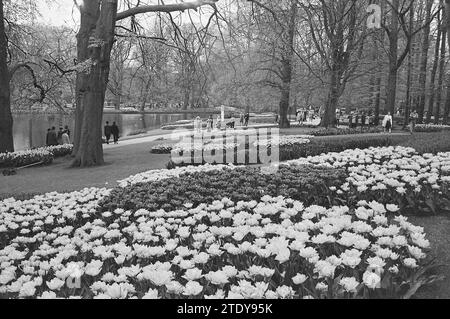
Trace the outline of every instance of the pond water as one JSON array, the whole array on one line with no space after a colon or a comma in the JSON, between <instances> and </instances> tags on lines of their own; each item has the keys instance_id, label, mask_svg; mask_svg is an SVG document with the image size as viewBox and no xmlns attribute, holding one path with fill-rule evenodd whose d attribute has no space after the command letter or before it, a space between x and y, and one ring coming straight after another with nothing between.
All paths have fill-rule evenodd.
<instances>
[{"instance_id":1,"label":"pond water","mask_svg":"<svg viewBox=\"0 0 450 319\"><path fill-rule=\"evenodd\" d=\"M13 128L15 150L22 150L45 145L47 129L55 126L57 130L62 126L68 125L73 133L74 127L74 115L56 114L43 115L29 114L13 114L14 123ZM181 120L191 120L199 114L186 113L184 114L104 114L103 123L107 121L111 122L116 122L119 127L121 136L127 136L134 132L144 129L150 130L162 128L161 126Z\"/></svg>"}]
</instances>

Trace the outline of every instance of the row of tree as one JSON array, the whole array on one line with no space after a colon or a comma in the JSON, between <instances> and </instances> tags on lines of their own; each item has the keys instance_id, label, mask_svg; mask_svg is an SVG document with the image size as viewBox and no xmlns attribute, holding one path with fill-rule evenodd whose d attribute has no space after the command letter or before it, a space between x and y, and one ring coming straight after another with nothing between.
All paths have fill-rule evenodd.
<instances>
[{"instance_id":1,"label":"row of tree","mask_svg":"<svg viewBox=\"0 0 450 319\"><path fill-rule=\"evenodd\" d=\"M375 114L404 112L406 121L412 108L419 112L419 121L447 122L450 109L450 78L447 74L447 54L450 42L450 0L307 0L219 0L175 1L169 4L160 0L147 6L136 0L86 1L77 6L80 14L80 25L76 37L72 36L70 28L54 28L46 32L31 32L24 20L31 20L37 12L27 7L28 1L11 6L11 0L0 0L0 151L13 150L12 135L11 96L14 104L44 102L61 106L73 97L76 105L74 166L103 165L101 134L104 101L109 97L118 108L123 103L130 103L144 110L147 104L169 105L178 103L184 109L200 106L225 104L255 110L273 110L279 113L281 127L289 127L288 112L302 106L321 107L324 111L321 126L332 126L336 122L336 108L361 108L374 110ZM381 14L379 28L370 28L378 7Z\"/></svg>"}]
</instances>

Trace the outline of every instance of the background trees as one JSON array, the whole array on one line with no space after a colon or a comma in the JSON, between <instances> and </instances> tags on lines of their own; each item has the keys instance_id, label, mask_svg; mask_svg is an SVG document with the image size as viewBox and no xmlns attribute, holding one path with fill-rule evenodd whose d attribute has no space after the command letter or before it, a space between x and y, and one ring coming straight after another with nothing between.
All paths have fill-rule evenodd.
<instances>
[{"instance_id":1,"label":"background trees","mask_svg":"<svg viewBox=\"0 0 450 319\"><path fill-rule=\"evenodd\" d=\"M225 105L237 107L244 111L270 111L279 113L281 127L289 127L288 117L298 108L312 107L323 112L322 126L335 125L336 109L373 111L376 115L388 112L402 112L406 120L410 109L417 110L424 122L447 123L450 109L450 79L447 71L450 3L446 0L340 0L336 1L320 0L309 1L295 0L215 0L165 1L157 0L75 1L79 10L79 26L61 27L44 26L34 22L39 15L37 8L28 1L2 0L3 9L0 59L2 71L0 113L0 151L12 149L10 109L53 108L66 112L71 104L76 105L74 166L99 165L103 163L101 144L101 120L105 100L116 107L133 106L143 111L153 109L178 110ZM367 29L367 9L371 3L382 7L381 29Z\"/></svg>"}]
</instances>

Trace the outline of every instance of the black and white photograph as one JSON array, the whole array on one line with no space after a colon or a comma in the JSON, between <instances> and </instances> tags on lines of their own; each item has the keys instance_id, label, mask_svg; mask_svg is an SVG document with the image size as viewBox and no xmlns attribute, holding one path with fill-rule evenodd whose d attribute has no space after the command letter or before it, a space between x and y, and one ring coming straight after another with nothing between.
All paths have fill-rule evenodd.
<instances>
[{"instance_id":1,"label":"black and white photograph","mask_svg":"<svg viewBox=\"0 0 450 319\"><path fill-rule=\"evenodd\" d=\"M283 311L298 311L306 302L299 299L415 299L450 299L450 0L0 0L0 299L153 299L146 308L178 316L212 317L229 316L280 317Z\"/></svg>"}]
</instances>

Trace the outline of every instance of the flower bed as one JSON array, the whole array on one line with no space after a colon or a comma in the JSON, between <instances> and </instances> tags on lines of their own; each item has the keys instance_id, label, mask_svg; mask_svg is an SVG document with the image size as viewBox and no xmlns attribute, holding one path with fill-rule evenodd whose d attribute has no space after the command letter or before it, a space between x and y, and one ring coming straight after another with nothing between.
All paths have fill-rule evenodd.
<instances>
[{"instance_id":1,"label":"flower bed","mask_svg":"<svg viewBox=\"0 0 450 319\"><path fill-rule=\"evenodd\" d=\"M446 125L427 124L417 124L415 127L415 132L421 132L425 133L438 132L446 131L450 130L450 126Z\"/></svg>"},{"instance_id":2,"label":"flower bed","mask_svg":"<svg viewBox=\"0 0 450 319\"><path fill-rule=\"evenodd\" d=\"M38 148L30 150L5 153L0 153L0 168L13 168L20 167L37 163L42 162L43 165L51 164L54 158L59 157L65 156L71 154L74 145L68 144L65 145L61 145L45 147Z\"/></svg>"},{"instance_id":3,"label":"flower bed","mask_svg":"<svg viewBox=\"0 0 450 319\"><path fill-rule=\"evenodd\" d=\"M297 167L281 166L275 174L264 174L259 168L247 167L235 167L231 169L222 166L220 170L210 170L206 172L199 170L197 172L181 173L179 178L156 179L152 182L129 184L132 182L122 183L130 186L116 188L111 195L100 203L101 211L110 211L120 208L128 210L135 210L143 208L154 210L163 209L167 211L183 208L184 203L190 202L196 205L203 203L211 203L215 200L220 200L225 197L237 202L242 200L246 201L257 200L266 195L276 196L280 195L301 200L308 204L328 205L337 204L337 202L330 202L330 197L333 193L329 187L333 186L338 187L344 183L346 176L342 170L308 167ZM142 181L142 177L136 180Z\"/></svg>"},{"instance_id":4,"label":"flower bed","mask_svg":"<svg viewBox=\"0 0 450 319\"><path fill-rule=\"evenodd\" d=\"M226 139L215 141L211 143L199 144L178 143L173 145L167 144L160 144L155 146L151 148L151 153L158 154L171 154L172 151L181 152L192 152L201 150L202 151L214 151L222 149L223 150L233 150L241 145L241 144L234 142L233 136ZM310 143L309 136L305 136L281 136L277 139L270 140L262 139L252 143L252 147L265 146L271 146L288 147L296 145L301 145ZM247 143L246 148L250 147Z\"/></svg>"},{"instance_id":5,"label":"flower bed","mask_svg":"<svg viewBox=\"0 0 450 319\"><path fill-rule=\"evenodd\" d=\"M45 165L52 163L54 157L52 152L48 150L42 149L37 149L35 150L19 151L15 152L5 153L0 153L0 168L12 168L21 167L41 162Z\"/></svg>"},{"instance_id":6,"label":"flower bed","mask_svg":"<svg viewBox=\"0 0 450 319\"><path fill-rule=\"evenodd\" d=\"M390 137L376 137L370 137L358 138L360 137L336 138L315 139L310 142L311 143L292 145L287 146L280 149L280 161L286 161L332 152L341 152L350 149L363 149L373 147L389 146L392 142Z\"/></svg>"},{"instance_id":7,"label":"flower bed","mask_svg":"<svg viewBox=\"0 0 450 319\"><path fill-rule=\"evenodd\" d=\"M60 145L44 147L42 148L51 152L55 158L62 157L66 156L71 154L73 150L73 145L71 144L63 144L65 145Z\"/></svg>"},{"instance_id":8,"label":"flower bed","mask_svg":"<svg viewBox=\"0 0 450 319\"><path fill-rule=\"evenodd\" d=\"M327 136L346 135L365 134L369 134L382 133L384 129L377 127L367 127L362 128L324 128L311 132L311 135L316 136Z\"/></svg>"},{"instance_id":9,"label":"flower bed","mask_svg":"<svg viewBox=\"0 0 450 319\"><path fill-rule=\"evenodd\" d=\"M305 207L302 202L280 197L263 196L260 202L253 201L236 203L227 198L195 207L188 203L181 209L169 212L145 210L127 211L120 209L101 213L96 212L97 203L110 192L103 189L87 189L80 192L65 194L52 193L22 202L11 199L0 202L0 298L207 298L268 298L409 298L423 285L437 279L426 272L426 250L429 246L422 228L410 224L403 216L388 220L386 211L396 212L395 205L361 202L354 208L339 205L329 209L318 206Z\"/></svg>"},{"instance_id":10,"label":"flower bed","mask_svg":"<svg viewBox=\"0 0 450 319\"><path fill-rule=\"evenodd\" d=\"M392 147L349 150L339 153L329 153L313 157L303 158L285 163L291 165L312 165L337 168L345 168L348 173L347 181L340 188L336 189L337 195L345 194L348 200L357 201L361 199L375 199L384 202L392 202L399 205L403 214L430 213L450 213L450 194L449 190L450 176L450 153L429 154L419 155L413 148L397 147Z\"/></svg>"}]
</instances>

